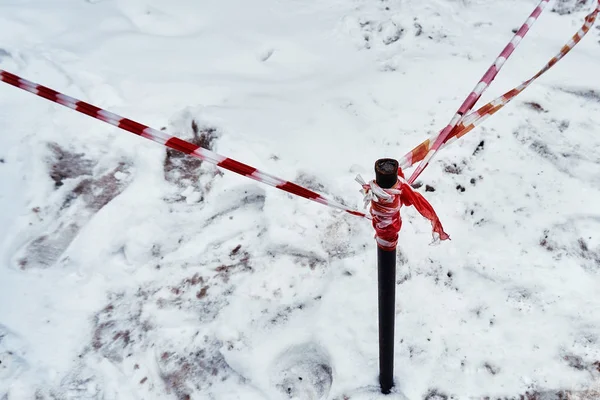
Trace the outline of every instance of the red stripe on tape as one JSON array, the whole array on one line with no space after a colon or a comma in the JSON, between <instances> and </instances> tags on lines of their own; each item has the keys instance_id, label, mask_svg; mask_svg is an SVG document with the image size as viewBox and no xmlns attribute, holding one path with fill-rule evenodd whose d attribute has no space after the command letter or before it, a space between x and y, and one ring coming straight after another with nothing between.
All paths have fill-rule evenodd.
<instances>
[{"instance_id":1,"label":"red stripe on tape","mask_svg":"<svg viewBox=\"0 0 600 400\"><path fill-rule=\"evenodd\" d=\"M118 127L125 129L133 133L138 135L142 135L143 131L148 128L148 127L135 121L125 118L124 118L119 121ZM173 138L168 141L175 139L177 139L178 138ZM195 147L198 148L198 146ZM180 141L183 142L185 141Z\"/></svg>"},{"instance_id":2,"label":"red stripe on tape","mask_svg":"<svg viewBox=\"0 0 600 400\"><path fill-rule=\"evenodd\" d=\"M352 215L360 217L366 217L364 216L367 214L363 213L356 211L350 210L346 210L346 212Z\"/></svg>"},{"instance_id":3,"label":"red stripe on tape","mask_svg":"<svg viewBox=\"0 0 600 400\"><path fill-rule=\"evenodd\" d=\"M321 196L315 192L309 190L291 182L287 182L276 187L278 188L291 193L305 198L310 199L320 198Z\"/></svg>"},{"instance_id":4,"label":"red stripe on tape","mask_svg":"<svg viewBox=\"0 0 600 400\"><path fill-rule=\"evenodd\" d=\"M176 137L171 137L165 144L166 146L182 152L186 154L190 154L197 150L200 146L195 145L186 141L180 139ZM123 129L125 129L133 133L138 133L133 130L125 123L122 127L123 120L118 125ZM126 120L129 121L131 120Z\"/></svg>"},{"instance_id":5,"label":"red stripe on tape","mask_svg":"<svg viewBox=\"0 0 600 400\"><path fill-rule=\"evenodd\" d=\"M16 82L18 82L20 78L17 76L13 74L6 71L2 71L1 75L3 76L1 77L8 79L8 80L12 80Z\"/></svg>"},{"instance_id":6,"label":"red stripe on tape","mask_svg":"<svg viewBox=\"0 0 600 400\"><path fill-rule=\"evenodd\" d=\"M247 176L252 174L257 171L257 169L248 165L229 158L228 158L219 163L217 165L223 168L230 170L239 174Z\"/></svg>"},{"instance_id":7,"label":"red stripe on tape","mask_svg":"<svg viewBox=\"0 0 600 400\"><path fill-rule=\"evenodd\" d=\"M51 101L56 102L57 102L57 97L59 93L51 89L44 86L38 85L37 84L36 88L38 92L38 95Z\"/></svg>"},{"instance_id":8,"label":"red stripe on tape","mask_svg":"<svg viewBox=\"0 0 600 400\"><path fill-rule=\"evenodd\" d=\"M75 110L85 114L94 118L98 118L98 112L102 110L101 109L90 104L82 101L77 101Z\"/></svg>"},{"instance_id":9,"label":"red stripe on tape","mask_svg":"<svg viewBox=\"0 0 600 400\"><path fill-rule=\"evenodd\" d=\"M518 30L517 35L524 37L528 31L529 30L529 26L525 24Z\"/></svg>"}]
</instances>

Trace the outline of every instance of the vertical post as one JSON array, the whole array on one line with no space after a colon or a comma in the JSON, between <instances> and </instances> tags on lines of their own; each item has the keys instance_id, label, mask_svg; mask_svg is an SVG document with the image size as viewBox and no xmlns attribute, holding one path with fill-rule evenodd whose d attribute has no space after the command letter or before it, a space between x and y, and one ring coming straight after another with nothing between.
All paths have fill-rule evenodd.
<instances>
[{"instance_id":1,"label":"vertical post","mask_svg":"<svg viewBox=\"0 0 600 400\"><path fill-rule=\"evenodd\" d=\"M396 249L389 251L384 250L378 246L377 251L378 283L378 305L379 327L379 369L380 373L379 378L382 393L389 394L393 385L394 357L395 304L396 274ZM397 180L398 162L392 159L381 159L376 161L375 166L376 183L382 188L391 188L396 184Z\"/></svg>"}]
</instances>

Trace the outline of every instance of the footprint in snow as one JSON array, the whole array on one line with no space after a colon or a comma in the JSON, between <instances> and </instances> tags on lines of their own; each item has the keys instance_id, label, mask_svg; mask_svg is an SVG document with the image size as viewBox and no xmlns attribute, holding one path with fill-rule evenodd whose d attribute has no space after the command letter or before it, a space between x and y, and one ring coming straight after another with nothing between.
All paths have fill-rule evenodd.
<instances>
[{"instance_id":1,"label":"footprint in snow","mask_svg":"<svg viewBox=\"0 0 600 400\"><path fill-rule=\"evenodd\" d=\"M7 51L1 48L0 49L0 61L1 61L5 58L11 58L11 54Z\"/></svg>"},{"instance_id":2,"label":"footprint in snow","mask_svg":"<svg viewBox=\"0 0 600 400\"><path fill-rule=\"evenodd\" d=\"M25 359L18 355L19 353L23 353L22 348L24 347L20 338L16 335L10 332L7 328L0 324L0 393L3 388L3 384L8 384L19 375L20 375L23 370L27 369L28 365Z\"/></svg>"},{"instance_id":3,"label":"footprint in snow","mask_svg":"<svg viewBox=\"0 0 600 400\"><path fill-rule=\"evenodd\" d=\"M282 395L283 399L320 400L327 398L332 384L333 378L329 357L324 349L313 343L306 343L291 347L284 351L274 362L271 368L271 383Z\"/></svg>"},{"instance_id":4,"label":"footprint in snow","mask_svg":"<svg viewBox=\"0 0 600 400\"><path fill-rule=\"evenodd\" d=\"M0 381L8 382L10 378L16 377L22 371L26 364L24 360L19 357L14 353L10 351L7 351L0 353Z\"/></svg>"}]
</instances>

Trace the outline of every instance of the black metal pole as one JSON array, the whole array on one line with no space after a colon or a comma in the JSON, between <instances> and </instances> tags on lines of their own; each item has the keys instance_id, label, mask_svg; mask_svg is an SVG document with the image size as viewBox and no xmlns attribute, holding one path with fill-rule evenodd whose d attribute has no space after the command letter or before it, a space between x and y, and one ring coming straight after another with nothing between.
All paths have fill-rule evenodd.
<instances>
[{"instance_id":1,"label":"black metal pole","mask_svg":"<svg viewBox=\"0 0 600 400\"><path fill-rule=\"evenodd\" d=\"M379 363L380 373L379 378L382 393L389 394L393 385L394 355L395 306L396 270L396 249L389 251L384 250L378 246L377 250L378 282L378 302L379 324ZM381 159L376 161L375 165L376 183L382 188L391 188L396 184L397 180L398 162L392 159Z\"/></svg>"}]
</instances>

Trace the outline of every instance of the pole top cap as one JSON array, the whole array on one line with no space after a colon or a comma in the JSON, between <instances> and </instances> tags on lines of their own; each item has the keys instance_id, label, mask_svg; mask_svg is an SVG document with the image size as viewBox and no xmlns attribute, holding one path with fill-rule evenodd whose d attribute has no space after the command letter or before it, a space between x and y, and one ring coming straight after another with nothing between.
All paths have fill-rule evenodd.
<instances>
[{"instance_id":1,"label":"pole top cap","mask_svg":"<svg viewBox=\"0 0 600 400\"><path fill-rule=\"evenodd\" d=\"M390 158L385 158L375 161L375 167L376 183L382 188L387 189L391 188L395 185L397 181L399 164L398 161Z\"/></svg>"}]
</instances>

